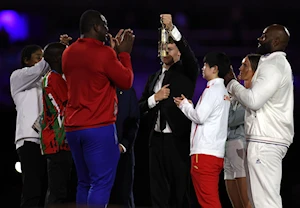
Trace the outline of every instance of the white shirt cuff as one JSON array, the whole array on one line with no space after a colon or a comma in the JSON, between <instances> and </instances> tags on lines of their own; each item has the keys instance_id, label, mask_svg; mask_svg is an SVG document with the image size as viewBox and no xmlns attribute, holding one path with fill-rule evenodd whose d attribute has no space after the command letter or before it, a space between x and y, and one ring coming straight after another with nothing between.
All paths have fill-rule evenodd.
<instances>
[{"instance_id":1,"label":"white shirt cuff","mask_svg":"<svg viewBox=\"0 0 300 208\"><path fill-rule=\"evenodd\" d=\"M154 96L156 95L154 94L148 98L148 106L150 109L156 106L158 102L156 102Z\"/></svg>"},{"instance_id":2,"label":"white shirt cuff","mask_svg":"<svg viewBox=\"0 0 300 208\"><path fill-rule=\"evenodd\" d=\"M179 31L175 25L174 24L172 31L170 33L171 37L176 41L180 41L182 37L181 33Z\"/></svg>"},{"instance_id":3,"label":"white shirt cuff","mask_svg":"<svg viewBox=\"0 0 300 208\"><path fill-rule=\"evenodd\" d=\"M185 106L183 105L190 104L186 98L184 99L183 99L179 106L180 109L183 110L181 109Z\"/></svg>"},{"instance_id":4,"label":"white shirt cuff","mask_svg":"<svg viewBox=\"0 0 300 208\"><path fill-rule=\"evenodd\" d=\"M124 147L120 142L119 144L122 148L123 149L123 153L127 152L126 151L125 145Z\"/></svg>"}]
</instances>

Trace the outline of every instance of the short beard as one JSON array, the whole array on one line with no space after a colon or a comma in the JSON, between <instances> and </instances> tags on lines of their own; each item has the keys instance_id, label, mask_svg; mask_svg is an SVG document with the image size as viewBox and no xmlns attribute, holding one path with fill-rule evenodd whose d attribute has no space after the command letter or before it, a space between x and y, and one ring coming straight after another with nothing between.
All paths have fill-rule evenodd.
<instances>
[{"instance_id":1,"label":"short beard","mask_svg":"<svg viewBox=\"0 0 300 208\"><path fill-rule=\"evenodd\" d=\"M173 59L171 60L168 62L163 64L168 65L170 66L174 64L174 60Z\"/></svg>"},{"instance_id":2,"label":"short beard","mask_svg":"<svg viewBox=\"0 0 300 208\"><path fill-rule=\"evenodd\" d=\"M272 52L272 48L271 41L267 41L269 42L266 42L260 45L261 46L257 48L257 53L261 55L264 55Z\"/></svg>"},{"instance_id":3,"label":"short beard","mask_svg":"<svg viewBox=\"0 0 300 208\"><path fill-rule=\"evenodd\" d=\"M162 59L162 63L167 66L170 66L174 64L174 60L172 57L169 61L165 62L164 63Z\"/></svg>"}]
</instances>

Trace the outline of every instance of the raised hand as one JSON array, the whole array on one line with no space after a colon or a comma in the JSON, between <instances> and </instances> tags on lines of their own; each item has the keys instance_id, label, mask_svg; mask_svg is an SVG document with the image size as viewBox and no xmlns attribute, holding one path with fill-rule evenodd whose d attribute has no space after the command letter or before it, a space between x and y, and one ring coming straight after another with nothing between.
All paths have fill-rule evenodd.
<instances>
[{"instance_id":1,"label":"raised hand","mask_svg":"<svg viewBox=\"0 0 300 208\"><path fill-rule=\"evenodd\" d=\"M165 85L154 95L154 97L156 102L163 100L168 98L170 94L170 89L168 88L169 84Z\"/></svg>"},{"instance_id":2,"label":"raised hand","mask_svg":"<svg viewBox=\"0 0 300 208\"><path fill-rule=\"evenodd\" d=\"M108 34L110 42L110 46L114 49L116 50L116 47L120 44L121 40L121 37L124 32L124 29L120 29L116 36L115 37L111 37L113 36L109 33Z\"/></svg>"},{"instance_id":3,"label":"raised hand","mask_svg":"<svg viewBox=\"0 0 300 208\"><path fill-rule=\"evenodd\" d=\"M125 30L123 30L123 32L119 34L118 32L118 35L116 37L118 40L120 44L124 39L124 35L129 32L129 33L133 34L133 30L132 30L129 28Z\"/></svg>"},{"instance_id":4,"label":"raised hand","mask_svg":"<svg viewBox=\"0 0 300 208\"><path fill-rule=\"evenodd\" d=\"M162 14L160 15L161 21L164 25L165 25L166 29L171 31L172 30L174 26L172 21L172 17L171 14Z\"/></svg>"},{"instance_id":5,"label":"raised hand","mask_svg":"<svg viewBox=\"0 0 300 208\"><path fill-rule=\"evenodd\" d=\"M72 37L71 37L66 34L60 35L60 36L59 40L60 38L60 43L61 43L68 46L70 41L72 40Z\"/></svg>"},{"instance_id":6,"label":"raised hand","mask_svg":"<svg viewBox=\"0 0 300 208\"><path fill-rule=\"evenodd\" d=\"M124 52L131 53L135 37L135 35L134 35L132 30L130 29L126 29L122 35L121 34L119 41L120 39L119 45L116 46L117 52L119 53Z\"/></svg>"}]
</instances>

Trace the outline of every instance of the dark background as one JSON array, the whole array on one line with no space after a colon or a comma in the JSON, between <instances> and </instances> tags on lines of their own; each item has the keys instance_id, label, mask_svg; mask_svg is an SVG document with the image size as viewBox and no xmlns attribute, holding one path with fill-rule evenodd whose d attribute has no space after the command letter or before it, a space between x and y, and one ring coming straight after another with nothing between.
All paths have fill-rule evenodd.
<instances>
[{"instance_id":1,"label":"dark background","mask_svg":"<svg viewBox=\"0 0 300 208\"><path fill-rule=\"evenodd\" d=\"M211 1L190 0L182 1L166 1L152 0L147 2L134 0L99 1L94 0L78 1L65 0L37 1L39 0L18 1L14 0L6 1L1 0L0 5L0 98L1 138L1 185L1 204L11 204L7 207L18 207L21 184L21 175L15 171L14 166L18 159L15 149L14 138L16 112L10 95L9 84L9 77L12 71L20 67L20 51L27 44L38 44L44 47L47 43L58 40L60 34L69 34L75 41L79 36L78 28L80 15L87 9L95 9L104 14L108 21L108 25L112 34L116 34L119 28L130 28L134 30L136 37L132 54L132 61L135 74L134 87L139 98L149 75L159 69L157 54L158 27L160 27L159 18L159 13L172 13L174 23L188 40L198 59L201 67L203 57L207 52L215 50L222 51L228 54L231 58L234 68L237 74L242 59L247 53L255 52L257 45L256 38L260 36L265 27L274 23L283 24L290 30L291 38L287 51L287 57L291 64L294 76L295 98L294 118L295 122L295 134L294 141L283 161L282 195L284 207L300 207L299 199L300 193L300 180L298 166L298 149L299 143L298 139L299 109L300 65L298 56L300 31L299 32L300 6L294 1L290 0L280 1L268 0L236 1L232 0L226 1L221 0ZM150 206L148 170L148 136L145 126L144 120L142 120L135 147L136 156L135 179L134 189L136 205L141 206ZM231 207L224 185L223 172L220 177L220 195L223 207ZM206 83L200 75L199 77L193 101L198 99ZM15 23L15 19L21 19L21 23ZM8 32L12 33L9 37Z\"/></svg>"}]
</instances>

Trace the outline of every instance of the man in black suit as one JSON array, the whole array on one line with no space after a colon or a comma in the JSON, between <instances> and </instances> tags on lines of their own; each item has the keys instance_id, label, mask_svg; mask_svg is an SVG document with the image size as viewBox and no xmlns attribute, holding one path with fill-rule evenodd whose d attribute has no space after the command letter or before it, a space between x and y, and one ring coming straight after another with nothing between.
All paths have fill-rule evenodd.
<instances>
[{"instance_id":1,"label":"man in black suit","mask_svg":"<svg viewBox=\"0 0 300 208\"><path fill-rule=\"evenodd\" d=\"M135 208L134 198L133 193L134 171L135 160L134 151L134 144L139 126L139 120L140 116L137 97L134 88L127 90L123 90L117 89L116 93L118 98L118 112L117 116L116 125L118 135L119 143L119 147L121 154L120 159L118 165L116 176L113 188L111 194L111 202L115 204L122 205L128 208Z\"/></svg>"},{"instance_id":2,"label":"man in black suit","mask_svg":"<svg viewBox=\"0 0 300 208\"><path fill-rule=\"evenodd\" d=\"M189 155L190 143L190 135L191 123L177 107L172 98L186 93L190 100L193 96L197 78L199 74L199 66L196 58L189 46L186 40L172 23L172 16L169 14L162 14L161 19L173 40L168 45L168 56L160 58L163 64L162 69L150 76L146 85L139 103L140 110L143 115L147 114L149 121L149 128L151 128L149 147L150 193L153 207L162 207L160 208L171 207L186 208L190 206L189 198L190 172L190 159Z\"/></svg>"}]
</instances>

